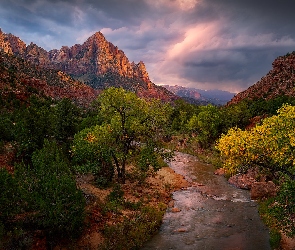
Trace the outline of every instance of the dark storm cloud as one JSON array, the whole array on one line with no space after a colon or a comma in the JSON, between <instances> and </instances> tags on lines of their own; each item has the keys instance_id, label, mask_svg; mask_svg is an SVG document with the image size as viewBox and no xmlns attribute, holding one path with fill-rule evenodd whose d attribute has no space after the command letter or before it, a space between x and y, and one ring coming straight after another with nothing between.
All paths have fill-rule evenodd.
<instances>
[{"instance_id":1,"label":"dark storm cloud","mask_svg":"<svg viewBox=\"0 0 295 250\"><path fill-rule=\"evenodd\" d=\"M57 3L50 3L39 1L41 2L35 1L23 1L17 2L12 1L10 4L4 3L0 0L1 11L3 15L1 19L6 19L21 26L30 28L30 27L38 24L41 25L44 20L51 20L57 24L69 25L73 21L71 12L72 8L63 2Z\"/></svg>"},{"instance_id":2,"label":"dark storm cloud","mask_svg":"<svg viewBox=\"0 0 295 250\"><path fill-rule=\"evenodd\" d=\"M188 27L183 41L172 48L175 52L171 54L168 61L162 65L161 70L165 71L166 75L170 74L175 76L175 71L180 72L177 74L182 81L180 84L186 84L190 86L200 85L204 88L220 88L235 91L240 91L255 83L257 81L270 70L272 61L278 56L283 55L295 49L295 37L293 25L295 22L295 17L292 12L295 6L295 2L291 1L253 1L207 0L189 14L185 16L186 23ZM208 14L200 17L200 12Z\"/></svg>"},{"instance_id":3,"label":"dark storm cloud","mask_svg":"<svg viewBox=\"0 0 295 250\"><path fill-rule=\"evenodd\" d=\"M52 48L56 45L70 45L76 42L74 40L80 41L78 36L89 35L104 28L110 28L115 29L131 25L136 25L140 24L140 19L143 18L145 13L148 13L148 5L143 1L139 1L129 0L125 1L111 0L101 0L97 1L91 0L62 0L28 0L20 1L14 0L6 1L0 0L0 12L1 16L0 21L1 28L6 32L17 32L20 36L28 42L30 37L46 35L52 37L47 44L39 44L47 49ZM30 31L25 35L23 30ZM52 45L52 40L57 41Z\"/></svg>"},{"instance_id":4,"label":"dark storm cloud","mask_svg":"<svg viewBox=\"0 0 295 250\"><path fill-rule=\"evenodd\" d=\"M144 1L132 0L123 1L121 0L103 0L99 1L91 0L86 0L82 3L88 5L95 9L99 10L103 10L109 16L115 19L120 20L125 23L126 22L136 22L139 18L143 18L144 16L148 15L149 11L149 7Z\"/></svg>"},{"instance_id":5,"label":"dark storm cloud","mask_svg":"<svg viewBox=\"0 0 295 250\"><path fill-rule=\"evenodd\" d=\"M276 57L295 50L295 17L293 13L295 8L295 1L291 0L238 0L98 0L0 0L0 28L7 33L12 33L18 36L27 43L32 41L47 49L59 48L63 45L71 46L76 43L82 43L95 32L101 30L108 40L122 49L131 61L144 60L151 78L157 84L176 84L205 89L215 88L240 92L257 81L271 69L271 63Z\"/></svg>"}]
</instances>

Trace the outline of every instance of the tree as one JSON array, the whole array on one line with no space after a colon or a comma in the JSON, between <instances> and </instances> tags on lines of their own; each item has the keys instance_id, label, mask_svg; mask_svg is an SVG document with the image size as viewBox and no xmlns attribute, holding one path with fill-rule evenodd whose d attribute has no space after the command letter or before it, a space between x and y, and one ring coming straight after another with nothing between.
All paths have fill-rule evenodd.
<instances>
[{"instance_id":1,"label":"tree","mask_svg":"<svg viewBox=\"0 0 295 250\"><path fill-rule=\"evenodd\" d=\"M257 165L271 170L271 172L283 172L289 175L295 175L295 154L294 150L295 142L295 106L283 105L283 107L278 110L278 114L263 120L261 125L257 125L250 130L246 130L244 131L238 128L233 128L229 130L227 134L223 134L219 140L216 147L225 158L225 167L229 169L232 173Z\"/></svg>"},{"instance_id":2,"label":"tree","mask_svg":"<svg viewBox=\"0 0 295 250\"><path fill-rule=\"evenodd\" d=\"M221 132L227 132L228 129L236 126L243 129L244 128L249 124L249 120L253 117L260 114L261 112L259 114L258 110L256 110L251 113L250 110L250 105L254 105L251 103L256 103L254 102L255 101L251 102L247 99L242 101L237 104L232 105L222 108L220 112L221 113L222 121L222 127L223 131Z\"/></svg>"},{"instance_id":3,"label":"tree","mask_svg":"<svg viewBox=\"0 0 295 250\"><path fill-rule=\"evenodd\" d=\"M71 173L68 161L66 157L63 153L60 147L56 142L45 140L43 148L34 152L32 156L32 167L20 166L17 170L16 177L19 181L24 193L27 198L28 203L36 213L33 213L31 222L38 228L44 229L47 235L71 236L78 233L83 226L84 216L85 200L83 196L82 191L77 188L74 177Z\"/></svg>"},{"instance_id":4,"label":"tree","mask_svg":"<svg viewBox=\"0 0 295 250\"><path fill-rule=\"evenodd\" d=\"M214 141L218 136L220 132L221 120L220 112L218 108L219 107L217 107L210 104L206 106L203 106L199 109L201 110L197 115L193 115L187 124L188 129L192 131L192 132L196 132L198 136L198 140L201 145L201 146L205 147Z\"/></svg>"},{"instance_id":5,"label":"tree","mask_svg":"<svg viewBox=\"0 0 295 250\"><path fill-rule=\"evenodd\" d=\"M63 142L67 142L68 139L74 136L74 135L77 131L78 123L78 117L80 116L80 112L79 108L75 105L74 105L70 99L63 99L56 104L54 111L55 109L54 130L56 139Z\"/></svg>"},{"instance_id":6,"label":"tree","mask_svg":"<svg viewBox=\"0 0 295 250\"><path fill-rule=\"evenodd\" d=\"M5 169L0 169L0 249L11 249L11 243L19 248L24 248L24 242L20 243L21 235L27 237L29 230L33 232L37 230L45 234L48 242L57 237L69 237L78 236L84 224L85 206L86 206L82 191L78 189L74 177L71 173L67 158L63 153L60 147L56 142L45 140L44 147L34 152L32 156L32 165L20 164L16 164L13 175ZM5 242L1 240L5 238ZM2 243L6 242L2 247Z\"/></svg>"},{"instance_id":7,"label":"tree","mask_svg":"<svg viewBox=\"0 0 295 250\"><path fill-rule=\"evenodd\" d=\"M168 122L168 118L171 111L171 107L155 100L148 101L138 98L133 92L128 92L121 88L109 88L99 96L100 108L99 116L103 117L104 122L102 124L83 130L75 136L73 149L74 159L78 164L86 166L87 171L94 168L94 171L104 168L108 168L111 174L115 168L119 182L124 183L126 172L126 164L131 160L144 153L147 157L144 159L154 159L143 161L144 157L140 157L141 161L141 166L146 164L146 169L150 166L158 168L159 157L169 157L160 144L161 140L165 133L164 125Z\"/></svg>"},{"instance_id":8,"label":"tree","mask_svg":"<svg viewBox=\"0 0 295 250\"><path fill-rule=\"evenodd\" d=\"M30 98L30 107L22 107L17 113L15 119L14 136L17 143L18 149L18 154L26 161L30 161L32 155L35 150L42 148L44 139L49 138L53 133L53 128L52 124L54 119L54 115L50 106L51 102L40 100L36 98Z\"/></svg>"},{"instance_id":9,"label":"tree","mask_svg":"<svg viewBox=\"0 0 295 250\"><path fill-rule=\"evenodd\" d=\"M185 132L187 131L187 127L186 125L188 121L193 115L197 115L200 111L200 107L192 104L190 104L182 99L180 99L175 101L173 111L171 115L171 124L172 130L176 131Z\"/></svg>"}]
</instances>

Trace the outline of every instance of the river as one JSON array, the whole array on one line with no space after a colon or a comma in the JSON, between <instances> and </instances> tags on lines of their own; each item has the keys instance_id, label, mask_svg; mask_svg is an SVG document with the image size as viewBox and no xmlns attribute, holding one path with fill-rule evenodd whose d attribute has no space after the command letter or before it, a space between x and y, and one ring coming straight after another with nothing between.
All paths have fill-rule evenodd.
<instances>
[{"instance_id":1,"label":"river","mask_svg":"<svg viewBox=\"0 0 295 250\"><path fill-rule=\"evenodd\" d=\"M182 175L193 184L191 187L177 191L173 193L174 206L167 209L163 219L163 223L158 233L140 249L143 250L226 250L266 250L271 249L269 242L269 233L267 228L262 222L258 213L257 203L251 200L249 191L238 189L230 185L223 176L218 176L214 174L214 168L212 165L199 162L197 158L190 155L177 152L173 161L170 162L170 167L176 172Z\"/></svg>"}]
</instances>

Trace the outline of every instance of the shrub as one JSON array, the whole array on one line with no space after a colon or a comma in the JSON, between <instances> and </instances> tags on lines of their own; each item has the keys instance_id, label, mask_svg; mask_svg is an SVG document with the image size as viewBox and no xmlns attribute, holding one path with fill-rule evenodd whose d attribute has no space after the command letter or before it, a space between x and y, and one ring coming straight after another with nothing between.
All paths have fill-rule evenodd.
<instances>
[{"instance_id":1,"label":"shrub","mask_svg":"<svg viewBox=\"0 0 295 250\"><path fill-rule=\"evenodd\" d=\"M15 246L19 246L19 243L23 245L22 238L24 234L22 229L23 225L22 223L21 216L17 219L17 215L27 211L25 210L27 203L22 194L19 184L20 180L18 178L14 177L5 169L0 169L0 232L0 249L12 249L12 245ZM17 249L18 247L14 248Z\"/></svg>"},{"instance_id":2,"label":"shrub","mask_svg":"<svg viewBox=\"0 0 295 250\"><path fill-rule=\"evenodd\" d=\"M4 169L0 168L0 194L1 192L0 199L0 229L1 227L3 232L5 224L10 220L19 212L20 212L20 207L16 205L21 200L19 191L16 180L15 179L11 174L10 175L6 169Z\"/></svg>"},{"instance_id":3,"label":"shrub","mask_svg":"<svg viewBox=\"0 0 295 250\"><path fill-rule=\"evenodd\" d=\"M278 115L264 119L261 125L257 125L253 129L244 131L238 128L231 128L226 135L222 135L217 144L217 148L225 158L225 166L230 172L234 173L256 165L267 168L273 172L282 172L291 175L295 174L295 156L294 152L295 138L295 107L293 106L285 105L278 110Z\"/></svg>"},{"instance_id":4,"label":"shrub","mask_svg":"<svg viewBox=\"0 0 295 250\"><path fill-rule=\"evenodd\" d=\"M281 186L277 196L275 198L275 202L270 205L270 212L277 220L277 222L280 227L288 236L293 237L295 234L295 180L290 180L285 181Z\"/></svg>"},{"instance_id":5,"label":"shrub","mask_svg":"<svg viewBox=\"0 0 295 250\"><path fill-rule=\"evenodd\" d=\"M44 148L33 153L32 166L22 164L15 166L15 170L14 177L2 170L0 172L0 187L1 191L0 206L1 211L0 216L0 220L4 221L12 221L12 226L17 224L21 227L36 230L43 230L46 236L56 236L60 237L69 236L74 236L78 234L83 225L85 201L81 191L77 189L75 181L69 169L67 162L57 144L54 142L45 141ZM21 213L26 216L21 216L19 220L12 220L14 215ZM12 232L12 238L16 237Z\"/></svg>"},{"instance_id":6,"label":"shrub","mask_svg":"<svg viewBox=\"0 0 295 250\"><path fill-rule=\"evenodd\" d=\"M160 226L162 222L162 217L164 213L162 210L150 207L145 207L135 214L134 218L128 218L126 217L122 223L110 226L106 226L104 230L104 234L106 238L105 242L100 249L103 250L110 250L114 249L118 250L133 249L139 249L154 233Z\"/></svg>"},{"instance_id":7,"label":"shrub","mask_svg":"<svg viewBox=\"0 0 295 250\"><path fill-rule=\"evenodd\" d=\"M34 192L35 210L39 212L34 216L34 222L41 228L46 230L50 234L59 234L60 236L76 234L83 224L85 200L80 190L77 189L75 181L71 175L67 161L63 155L55 142L45 141L44 148L35 152L32 159L33 163L32 178L35 180L33 190Z\"/></svg>"}]
</instances>

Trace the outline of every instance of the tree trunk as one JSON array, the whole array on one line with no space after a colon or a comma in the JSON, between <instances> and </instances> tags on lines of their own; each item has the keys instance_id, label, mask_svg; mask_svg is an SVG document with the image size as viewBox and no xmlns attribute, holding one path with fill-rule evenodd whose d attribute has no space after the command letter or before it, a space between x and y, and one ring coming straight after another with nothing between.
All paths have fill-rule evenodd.
<instances>
[{"instance_id":1,"label":"tree trunk","mask_svg":"<svg viewBox=\"0 0 295 250\"><path fill-rule=\"evenodd\" d=\"M125 184L125 161L124 159L122 164L121 168L118 160L114 153L112 151L112 155L116 166L118 178L119 183L124 184Z\"/></svg>"}]
</instances>

